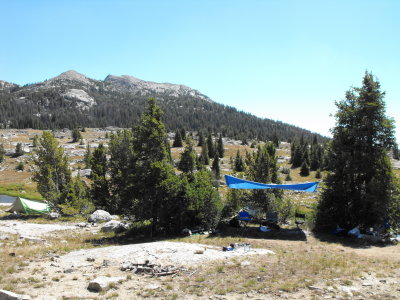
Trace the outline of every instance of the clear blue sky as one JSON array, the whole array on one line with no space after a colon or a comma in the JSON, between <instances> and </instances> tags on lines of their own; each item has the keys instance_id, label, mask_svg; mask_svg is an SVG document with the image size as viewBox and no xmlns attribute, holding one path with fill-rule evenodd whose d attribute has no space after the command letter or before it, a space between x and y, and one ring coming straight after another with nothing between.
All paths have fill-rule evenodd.
<instances>
[{"instance_id":1,"label":"clear blue sky","mask_svg":"<svg viewBox=\"0 0 400 300\"><path fill-rule=\"evenodd\" d=\"M71 69L96 79L103 79L109 74L134 76L145 80L185 84L202 92L217 102L226 104L256 115L289 123L327 135L334 124L335 100L340 100L350 86L360 86L365 70L369 70L378 77L386 93L387 115L395 118L396 124L400 128L400 1L347 1L277 1L221 1L184 1L151 0L135 1L72 1L1 1L0 26L2 30L0 41L0 79L21 84L43 81Z\"/></svg>"}]
</instances>

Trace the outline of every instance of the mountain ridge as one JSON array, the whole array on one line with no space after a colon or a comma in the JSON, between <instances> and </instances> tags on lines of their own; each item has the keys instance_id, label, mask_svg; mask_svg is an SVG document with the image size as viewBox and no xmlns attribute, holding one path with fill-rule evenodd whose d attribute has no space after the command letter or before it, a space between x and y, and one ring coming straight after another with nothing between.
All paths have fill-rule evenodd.
<instances>
[{"instance_id":1,"label":"mountain ridge","mask_svg":"<svg viewBox=\"0 0 400 300\"><path fill-rule=\"evenodd\" d=\"M278 121L267 119L262 119L248 113L238 111L234 108L217 103L199 91L181 84L163 83L147 81L128 75L117 76L110 74L103 80L92 79L74 70L69 70L42 82L22 86L0 80L0 128L26 128L49 129L68 127L103 127L107 126L130 127L137 123L144 109L145 103L148 97L155 97L164 112L164 120L168 130L183 128L194 131L203 130L215 133L220 133L236 138L256 138L262 140L269 139L275 136L282 140L289 140L303 136L311 138L314 134L307 130ZM320 141L326 138L317 134Z\"/></svg>"}]
</instances>

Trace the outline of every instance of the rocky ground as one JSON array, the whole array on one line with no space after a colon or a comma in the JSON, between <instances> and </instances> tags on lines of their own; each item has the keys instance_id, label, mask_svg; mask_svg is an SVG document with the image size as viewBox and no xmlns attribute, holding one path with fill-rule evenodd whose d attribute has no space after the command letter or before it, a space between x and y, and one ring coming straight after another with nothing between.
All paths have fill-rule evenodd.
<instances>
[{"instance_id":1,"label":"rocky ground","mask_svg":"<svg viewBox=\"0 0 400 300\"><path fill-rule=\"evenodd\" d=\"M88 235L93 237L99 233L101 226L81 223L59 224L39 224L18 220L0 220L0 230L2 249L8 260L2 262L3 267L15 260L21 259L16 270L11 270L0 280L4 287L28 295L33 299L175 299L343 299L400 299L400 246L376 247L349 246L338 243L322 242L305 231L306 240L260 239L238 237L234 238L212 238L207 235L191 237L174 241L161 241L112 245L105 246L100 243L91 243L88 249L71 250L72 237ZM252 249L240 247L236 250L224 252L220 246L233 241L252 244ZM326 268L339 269L327 271L321 265L329 263ZM44 249L33 254L32 249ZM87 245L89 240L82 240Z\"/></svg>"}]
</instances>

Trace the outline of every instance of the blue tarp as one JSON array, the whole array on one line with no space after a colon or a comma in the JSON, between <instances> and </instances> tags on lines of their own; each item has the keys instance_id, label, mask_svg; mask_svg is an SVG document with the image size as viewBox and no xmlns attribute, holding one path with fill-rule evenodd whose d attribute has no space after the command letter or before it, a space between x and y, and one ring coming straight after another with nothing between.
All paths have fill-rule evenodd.
<instances>
[{"instance_id":1,"label":"blue tarp","mask_svg":"<svg viewBox=\"0 0 400 300\"><path fill-rule=\"evenodd\" d=\"M299 184L266 184L249 181L234 177L233 176L225 175L225 179L227 184L229 188L236 189L281 189L298 191L313 192L316 190L319 182L315 182Z\"/></svg>"}]
</instances>

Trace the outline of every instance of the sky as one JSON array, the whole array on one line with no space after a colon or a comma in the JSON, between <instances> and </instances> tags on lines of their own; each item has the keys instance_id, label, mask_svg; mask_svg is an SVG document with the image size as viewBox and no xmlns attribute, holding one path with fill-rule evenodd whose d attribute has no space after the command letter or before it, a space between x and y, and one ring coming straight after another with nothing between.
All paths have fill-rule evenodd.
<instances>
[{"instance_id":1,"label":"sky","mask_svg":"<svg viewBox=\"0 0 400 300\"><path fill-rule=\"evenodd\" d=\"M108 75L131 75L144 80L182 84L198 90L213 100L259 116L295 125L328 136L335 123L334 115L336 111L335 101L342 100L347 89L360 86L365 71L372 72L379 80L385 95L387 117L392 117L400 127L400 17L400 1L342 0L323 1L283 0L202 0L183 0L103 1L99 0L37 1L24 0L14 1L0 0L0 27L2 31L0 42L0 80L23 84L38 82L54 77L65 71L73 69L91 78L102 80ZM400 142L400 129L395 135Z\"/></svg>"}]
</instances>

